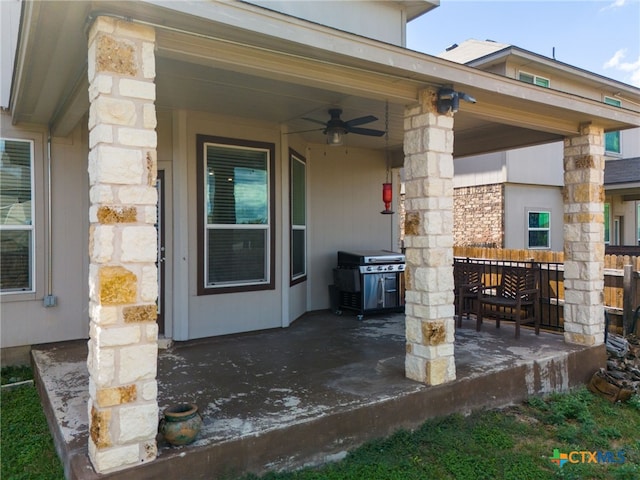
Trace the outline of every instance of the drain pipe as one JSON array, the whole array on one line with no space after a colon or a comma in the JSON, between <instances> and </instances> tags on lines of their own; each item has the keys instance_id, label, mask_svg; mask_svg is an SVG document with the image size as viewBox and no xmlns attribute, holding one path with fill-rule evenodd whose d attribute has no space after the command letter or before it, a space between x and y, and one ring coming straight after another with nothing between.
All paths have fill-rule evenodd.
<instances>
[{"instance_id":1,"label":"drain pipe","mask_svg":"<svg viewBox=\"0 0 640 480\"><path fill-rule=\"evenodd\" d=\"M51 126L49 126L47 132L47 225L46 229L47 253L47 292L43 300L43 307L54 307L57 303L57 298L53 294L53 263L52 254L53 250L52 239L52 162L51 145L52 141L51 134Z\"/></svg>"}]
</instances>

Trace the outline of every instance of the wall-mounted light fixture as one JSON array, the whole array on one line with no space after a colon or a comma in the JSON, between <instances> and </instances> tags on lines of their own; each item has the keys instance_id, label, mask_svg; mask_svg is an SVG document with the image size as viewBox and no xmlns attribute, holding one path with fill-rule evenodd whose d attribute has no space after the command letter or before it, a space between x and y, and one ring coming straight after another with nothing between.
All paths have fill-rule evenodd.
<instances>
[{"instance_id":1,"label":"wall-mounted light fixture","mask_svg":"<svg viewBox=\"0 0 640 480\"><path fill-rule=\"evenodd\" d=\"M472 103L476 103L476 99L466 93L454 91L452 88L442 88L438 91L437 98L437 109L440 114L445 114L449 112L456 113L459 109L459 99Z\"/></svg>"}]
</instances>

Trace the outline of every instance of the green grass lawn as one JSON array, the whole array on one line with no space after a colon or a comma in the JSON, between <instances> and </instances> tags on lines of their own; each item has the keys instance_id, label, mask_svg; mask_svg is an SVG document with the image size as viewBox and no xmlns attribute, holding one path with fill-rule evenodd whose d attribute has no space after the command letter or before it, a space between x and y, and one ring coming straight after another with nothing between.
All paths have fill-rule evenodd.
<instances>
[{"instance_id":1,"label":"green grass lawn","mask_svg":"<svg viewBox=\"0 0 640 480\"><path fill-rule=\"evenodd\" d=\"M342 461L319 468L279 474L271 473L261 477L268 480L331 480L364 479L368 480L453 479L469 480L494 479L536 480L541 479L640 479L640 396L624 404L614 404L593 395L584 388L569 394L552 395L544 399L533 398L524 404L500 410L477 412L468 416L457 415L431 420L413 432L401 431L388 438L370 442L352 452ZM62 467L56 456L35 388L29 385L1 391L1 465L0 478L46 480L63 478ZM624 459L624 463L566 463L562 468L550 461L556 448L561 453L598 451L610 460ZM19 381L31 375L28 369L23 373L2 369L2 382ZM581 461L582 454L573 454L571 459ZM259 478L248 474L246 480Z\"/></svg>"},{"instance_id":2,"label":"green grass lawn","mask_svg":"<svg viewBox=\"0 0 640 480\"><path fill-rule=\"evenodd\" d=\"M36 389L33 385L24 385L8 389L2 389L0 396L0 457L1 463L0 478L4 480L59 480L64 479L63 468L56 454ZM27 367L4 367L2 371L2 384L13 383L33 378L31 370Z\"/></svg>"},{"instance_id":3,"label":"green grass lawn","mask_svg":"<svg viewBox=\"0 0 640 480\"><path fill-rule=\"evenodd\" d=\"M584 389L568 394L553 395L545 399L533 398L523 405L499 410L477 412L469 416L456 415L428 421L414 432L401 431L390 437L369 443L351 453L342 462L325 466L319 469L308 469L290 473L269 474L261 478L270 480L393 479L462 479L466 480L497 479L531 480L554 479L640 479L640 397L636 396L629 403L613 405ZM609 459L625 459L623 464L566 463L562 468L550 461L554 448L563 453L589 451L612 452ZM573 454L572 460L581 460L582 454ZM249 475L246 479L257 478Z\"/></svg>"}]
</instances>

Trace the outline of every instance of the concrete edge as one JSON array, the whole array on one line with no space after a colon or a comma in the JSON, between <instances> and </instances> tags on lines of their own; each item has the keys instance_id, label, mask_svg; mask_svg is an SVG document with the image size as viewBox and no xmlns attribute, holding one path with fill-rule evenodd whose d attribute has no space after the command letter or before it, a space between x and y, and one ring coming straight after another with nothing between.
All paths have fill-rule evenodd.
<instances>
[{"instance_id":1,"label":"concrete edge","mask_svg":"<svg viewBox=\"0 0 640 480\"><path fill-rule=\"evenodd\" d=\"M86 450L70 452L64 469L68 479L89 480L107 479L124 480L132 478L153 480L158 478L181 479L188 470L190 479L232 478L245 473L263 474L270 470L291 470L342 458L346 452L374 439L387 436L401 429L415 429L429 419L457 413L467 414L476 410L499 408L522 402L531 396L567 391L587 383L595 371L606 365L606 348L602 346L589 347L560 356L540 360L471 378L465 378L446 384L428 388L344 412L319 417L293 425L287 428L198 448L183 448L149 463L106 475L97 475L89 463Z\"/></svg>"}]
</instances>

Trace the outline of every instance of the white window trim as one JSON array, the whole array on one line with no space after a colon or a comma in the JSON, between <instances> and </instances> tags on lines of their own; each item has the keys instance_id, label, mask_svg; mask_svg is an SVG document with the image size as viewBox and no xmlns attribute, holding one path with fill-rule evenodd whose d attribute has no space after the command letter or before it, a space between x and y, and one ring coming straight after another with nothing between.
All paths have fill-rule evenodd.
<instances>
[{"instance_id":1,"label":"white window trim","mask_svg":"<svg viewBox=\"0 0 640 480\"><path fill-rule=\"evenodd\" d=\"M305 224L301 225L293 223L293 219L291 216L290 228L291 226L291 247L290 245L291 264L293 267L293 231L304 231L304 269L303 273L295 274L291 271L291 282L295 283L296 281L307 278L308 268L308 260L307 255L308 249L307 220L307 214L306 210L307 206L307 164L305 160L297 155L294 151L290 151L290 162L298 162L303 165L304 169L305 202L304 209L305 207ZM292 175L290 175L291 179L291 189L293 188ZM290 205L291 215L293 212L293 205ZM293 197L291 197L291 204L293 201Z\"/></svg>"},{"instance_id":2,"label":"white window trim","mask_svg":"<svg viewBox=\"0 0 640 480\"><path fill-rule=\"evenodd\" d=\"M2 225L1 228L6 231L28 231L31 233L30 242L30 276L31 282L30 289L10 290L0 290L0 296L12 296L36 293L37 280L36 275L36 263L37 253L35 248L36 244L36 221L35 208L36 200L35 177L35 140L30 138L25 138L2 136L0 138L4 141L12 141L28 143L30 150L30 180L31 198L30 213L31 222L28 226L20 225Z\"/></svg>"},{"instance_id":3,"label":"white window trim","mask_svg":"<svg viewBox=\"0 0 640 480\"><path fill-rule=\"evenodd\" d=\"M541 209L533 209L526 209L526 239L527 249L534 250L549 250L551 247L551 236L552 214L551 210ZM549 217L549 228L529 228L529 215L532 213L548 213ZM547 246L529 246L529 231L548 231L548 241Z\"/></svg>"},{"instance_id":4,"label":"white window trim","mask_svg":"<svg viewBox=\"0 0 640 480\"><path fill-rule=\"evenodd\" d=\"M209 257L207 237L209 230L235 229L258 230L266 230L265 249L265 278L261 280L240 282L220 282L212 284L207 281L208 275L208 269L206 265L200 265L199 269L204 267L202 289L199 294L225 293L227 291L252 291L267 288L273 288L273 271L275 267L272 263L272 239L273 227L272 204L275 200L272 188L272 182L273 154L270 148L247 145L248 141L237 139L237 143L221 141L204 140L202 144L202 174L206 183L207 175L207 147L212 146L221 146L225 148L231 148L264 152L265 154L267 185L267 224L210 224L205 221L202 225L203 231L203 257L199 261L207 262ZM207 208L207 196L205 192L202 198L203 203L202 208L205 213ZM206 192L206 184L198 187ZM206 219L206 212L203 218Z\"/></svg>"},{"instance_id":5,"label":"white window trim","mask_svg":"<svg viewBox=\"0 0 640 480\"><path fill-rule=\"evenodd\" d=\"M541 75L534 74L526 71L520 70L519 72L518 70L518 75L517 79L525 83L529 83L523 81L525 80L521 80L520 75L522 74L527 75L533 77L534 81L533 81L532 85L538 86L542 88L551 88L551 81L549 78L541 76ZM536 84L536 79L542 79L548 82L548 86L546 87L541 86Z\"/></svg>"}]
</instances>

